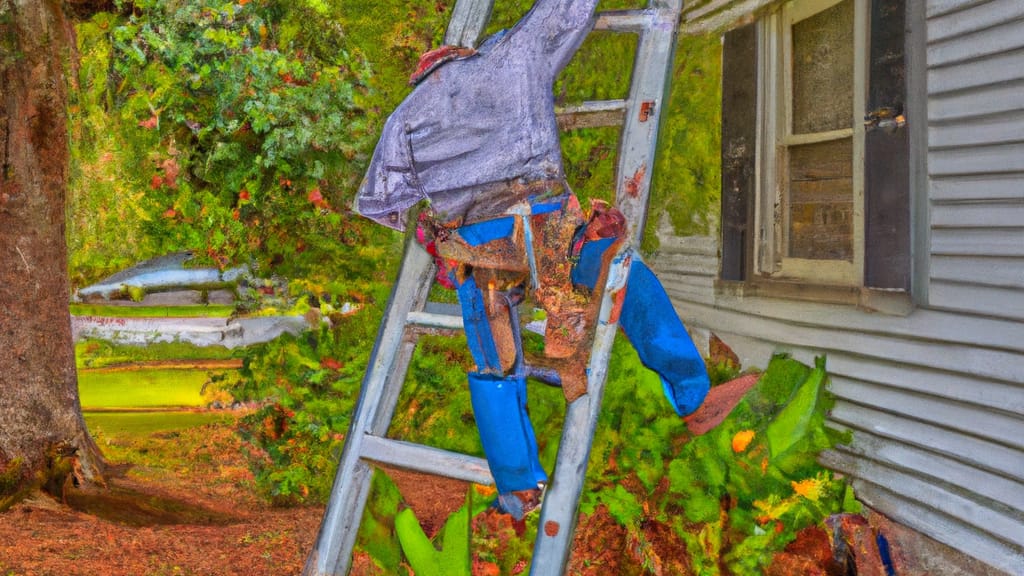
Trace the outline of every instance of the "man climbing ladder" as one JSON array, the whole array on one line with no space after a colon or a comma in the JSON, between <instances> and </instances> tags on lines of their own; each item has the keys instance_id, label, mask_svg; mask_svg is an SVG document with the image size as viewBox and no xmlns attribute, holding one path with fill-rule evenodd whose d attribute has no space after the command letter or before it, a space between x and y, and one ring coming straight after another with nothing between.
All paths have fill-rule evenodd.
<instances>
[{"instance_id":1,"label":"man climbing ladder","mask_svg":"<svg viewBox=\"0 0 1024 576\"><path fill-rule=\"evenodd\" d=\"M425 55L413 79L418 85L388 120L355 204L357 212L398 230L417 225L420 238L442 268L441 280L457 290L468 340L477 370L468 376L474 412L488 464L499 490L498 507L518 518L537 505L547 477L538 460L536 442L526 409L525 372L513 370L517 357L509 295L527 289L546 312L545 357L558 374L568 402L586 393L589 351L609 263L627 236L625 220L615 208L596 205L587 219L565 181L552 93L553 83L593 25L596 0L539 0L513 29L488 39L476 50L446 47ZM632 268L614 313L645 364L660 373L670 405L682 416L696 410L708 391L708 378L701 358L656 278L634 253ZM422 203L427 204L414 222L408 217Z\"/></svg>"}]
</instances>

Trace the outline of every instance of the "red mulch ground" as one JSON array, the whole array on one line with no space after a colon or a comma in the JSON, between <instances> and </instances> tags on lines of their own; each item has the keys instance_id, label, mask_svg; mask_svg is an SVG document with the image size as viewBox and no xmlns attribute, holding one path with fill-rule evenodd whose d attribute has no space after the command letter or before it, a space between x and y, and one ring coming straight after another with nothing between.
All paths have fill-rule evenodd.
<instances>
[{"instance_id":1,"label":"red mulch ground","mask_svg":"<svg viewBox=\"0 0 1024 576\"><path fill-rule=\"evenodd\" d=\"M193 506L191 518L211 525L188 523L134 527L77 511L41 495L0 514L0 576L284 576L300 574L319 527L324 507L273 508L256 495L252 476L243 457L241 444L229 425L221 424L151 436L141 443L107 439L107 457L131 459L136 464L110 484L144 495L132 501L173 500ZM631 532L624 529L600 506L592 516L580 519L567 573L573 576L644 575L684 576L691 573L682 545L669 526L649 520ZM413 508L428 534L434 533L463 501L451 494L465 494L466 486L462 482L407 472L389 471L407 504ZM715 425L755 379L743 379L725 394L717 394L690 425ZM499 538L494 547L499 553L519 531L506 516L486 513L473 520L476 527ZM358 576L380 575L366 557L355 557L351 574ZM474 559L473 576L497 576L499 567ZM525 573L525 565L514 568L511 574ZM107 508L121 510L126 506L115 504Z\"/></svg>"},{"instance_id":2,"label":"red mulch ground","mask_svg":"<svg viewBox=\"0 0 1024 576\"><path fill-rule=\"evenodd\" d=\"M228 425L221 424L177 432L154 434L141 445L115 442L106 446L107 458L128 457L140 462L109 480L114 489L99 494L134 492L137 496L106 505L106 509L121 513L131 510L133 518L144 521L157 503L177 502L190 513L191 523L134 527L69 508L42 493L0 515L0 576L172 576L213 575L278 576L301 573L305 557L315 538L323 511L322 507L274 508L262 502L254 492L252 476L241 454L239 441ZM91 492L70 489L68 497L76 502Z\"/></svg>"}]
</instances>

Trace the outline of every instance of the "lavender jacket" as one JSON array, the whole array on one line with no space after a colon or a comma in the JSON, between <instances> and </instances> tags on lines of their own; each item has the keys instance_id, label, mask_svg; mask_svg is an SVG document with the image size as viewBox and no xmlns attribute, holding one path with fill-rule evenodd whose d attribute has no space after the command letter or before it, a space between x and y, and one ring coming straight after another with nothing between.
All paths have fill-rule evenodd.
<instances>
[{"instance_id":1,"label":"lavender jacket","mask_svg":"<svg viewBox=\"0 0 1024 576\"><path fill-rule=\"evenodd\" d=\"M474 57L446 63L421 81L389 117L355 201L355 211L387 226L403 231L409 209L422 200L429 200L435 215L444 220L462 219L467 223L488 214L497 215L519 200L511 191L514 183L524 184L541 180L564 181L564 176L553 99L553 82L592 28L597 0L537 0L531 10L509 31L486 40Z\"/></svg>"}]
</instances>

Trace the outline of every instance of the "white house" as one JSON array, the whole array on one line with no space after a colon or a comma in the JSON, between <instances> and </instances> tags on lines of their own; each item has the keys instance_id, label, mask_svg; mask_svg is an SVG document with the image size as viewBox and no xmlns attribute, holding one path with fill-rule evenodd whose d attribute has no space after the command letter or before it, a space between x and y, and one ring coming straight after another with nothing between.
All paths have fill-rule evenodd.
<instances>
[{"instance_id":1,"label":"white house","mask_svg":"<svg viewBox=\"0 0 1024 576\"><path fill-rule=\"evenodd\" d=\"M984 563L986 574L1024 574L1024 0L696 0L684 6L684 28L692 32L723 30L722 213L719 237L663 237L655 264L685 322L698 333L714 332L736 351L745 365L765 366L772 353L785 351L804 361L824 352L837 401L831 420L855 433L853 443L824 457L825 464L852 477L859 498L875 511Z\"/></svg>"}]
</instances>

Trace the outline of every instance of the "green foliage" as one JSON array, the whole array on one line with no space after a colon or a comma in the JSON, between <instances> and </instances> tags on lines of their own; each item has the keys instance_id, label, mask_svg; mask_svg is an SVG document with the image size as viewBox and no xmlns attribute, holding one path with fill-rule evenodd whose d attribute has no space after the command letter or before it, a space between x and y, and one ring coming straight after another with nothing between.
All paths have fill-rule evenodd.
<instances>
[{"instance_id":1,"label":"green foliage","mask_svg":"<svg viewBox=\"0 0 1024 576\"><path fill-rule=\"evenodd\" d=\"M326 279L337 275L322 263L348 261L355 275L372 276L393 235L354 217L345 208L356 187L375 139L369 126L374 117L363 108L373 97L369 67L363 58L351 55L349 42L335 18L338 7L321 2L256 2L239 4L213 0L181 2L134 2L129 17L101 14L80 26L82 64L71 116L75 142L70 216L74 281L80 285L112 270L102 262L112 259L123 267L128 258L186 249L194 250L202 261L221 265L250 261L285 274Z\"/></svg>"},{"instance_id":2,"label":"green foliage","mask_svg":"<svg viewBox=\"0 0 1024 576\"><path fill-rule=\"evenodd\" d=\"M700 36L682 35L677 42L671 92L658 140L658 156L653 176L647 229L643 239L643 248L650 252L658 247L654 232L666 217L675 233L681 235L712 235L717 233L721 182L720 164L721 60L720 38L715 35Z\"/></svg>"},{"instance_id":3,"label":"green foliage","mask_svg":"<svg viewBox=\"0 0 1024 576\"><path fill-rule=\"evenodd\" d=\"M824 363L824 357L816 358L816 365L810 377L795 390L792 398L767 427L766 434L770 451L773 461L778 462L802 439L807 435L818 402L823 380L825 376Z\"/></svg>"},{"instance_id":4,"label":"green foliage","mask_svg":"<svg viewBox=\"0 0 1024 576\"><path fill-rule=\"evenodd\" d=\"M415 574L423 576L470 576L470 544L471 540L470 519L478 510L474 510L472 495L474 490L470 488L467 492L466 503L449 517L440 533L440 551L425 534L412 509L407 508L398 513L395 519L395 528L404 553Z\"/></svg>"},{"instance_id":5,"label":"green foliage","mask_svg":"<svg viewBox=\"0 0 1024 576\"><path fill-rule=\"evenodd\" d=\"M22 494L21 489L23 484L24 474L24 461L20 458L16 458L8 462L0 463L0 512L4 512L20 498Z\"/></svg>"},{"instance_id":6,"label":"green foliage","mask_svg":"<svg viewBox=\"0 0 1024 576\"><path fill-rule=\"evenodd\" d=\"M817 454L844 439L825 427L824 417L832 402L825 388L824 360L820 358L814 370L782 355L773 359L760 381L720 426L703 436L692 437L664 399L658 377L643 367L627 344L617 341L613 351L604 405L594 442L581 511L592 515L600 505L632 535L646 519L668 524L685 544L694 572L707 575L719 575L724 565L732 575L758 574L799 530L837 512L857 506L848 486L816 463ZM774 453L769 450L770 436L784 450ZM721 378L736 374L723 368ZM748 446L738 441L749 436Z\"/></svg>"},{"instance_id":7,"label":"green foliage","mask_svg":"<svg viewBox=\"0 0 1024 576\"><path fill-rule=\"evenodd\" d=\"M352 411L359 394L360 386L381 315L379 307L368 304L360 313L348 316L334 315L330 324L297 336L284 336L273 341L253 347L244 362L240 379L228 389L236 399L262 402L261 407L243 420L242 433L252 450L258 488L276 503L322 502L326 500ZM369 302L383 305L386 287L378 286L366 296Z\"/></svg>"},{"instance_id":8,"label":"green foliage","mask_svg":"<svg viewBox=\"0 0 1024 576\"><path fill-rule=\"evenodd\" d=\"M824 416L832 403L825 387L824 359L818 359L813 370L791 359L779 355L773 359L763 377L719 427L686 443L669 466L669 491L683 515L674 526L685 540L694 566L704 567L698 573L717 574L717 566L724 564L734 574L760 574L775 553L794 537L797 531L843 509L849 497L848 486L816 463L816 455L838 443L841 437L825 428Z\"/></svg>"},{"instance_id":9,"label":"green foliage","mask_svg":"<svg viewBox=\"0 0 1024 576\"><path fill-rule=\"evenodd\" d=\"M402 558L401 548L396 532L396 522L402 502L401 494L392 480L382 471L374 471L366 509L364 513L356 543L357 548L367 553L383 574L411 576Z\"/></svg>"}]
</instances>

